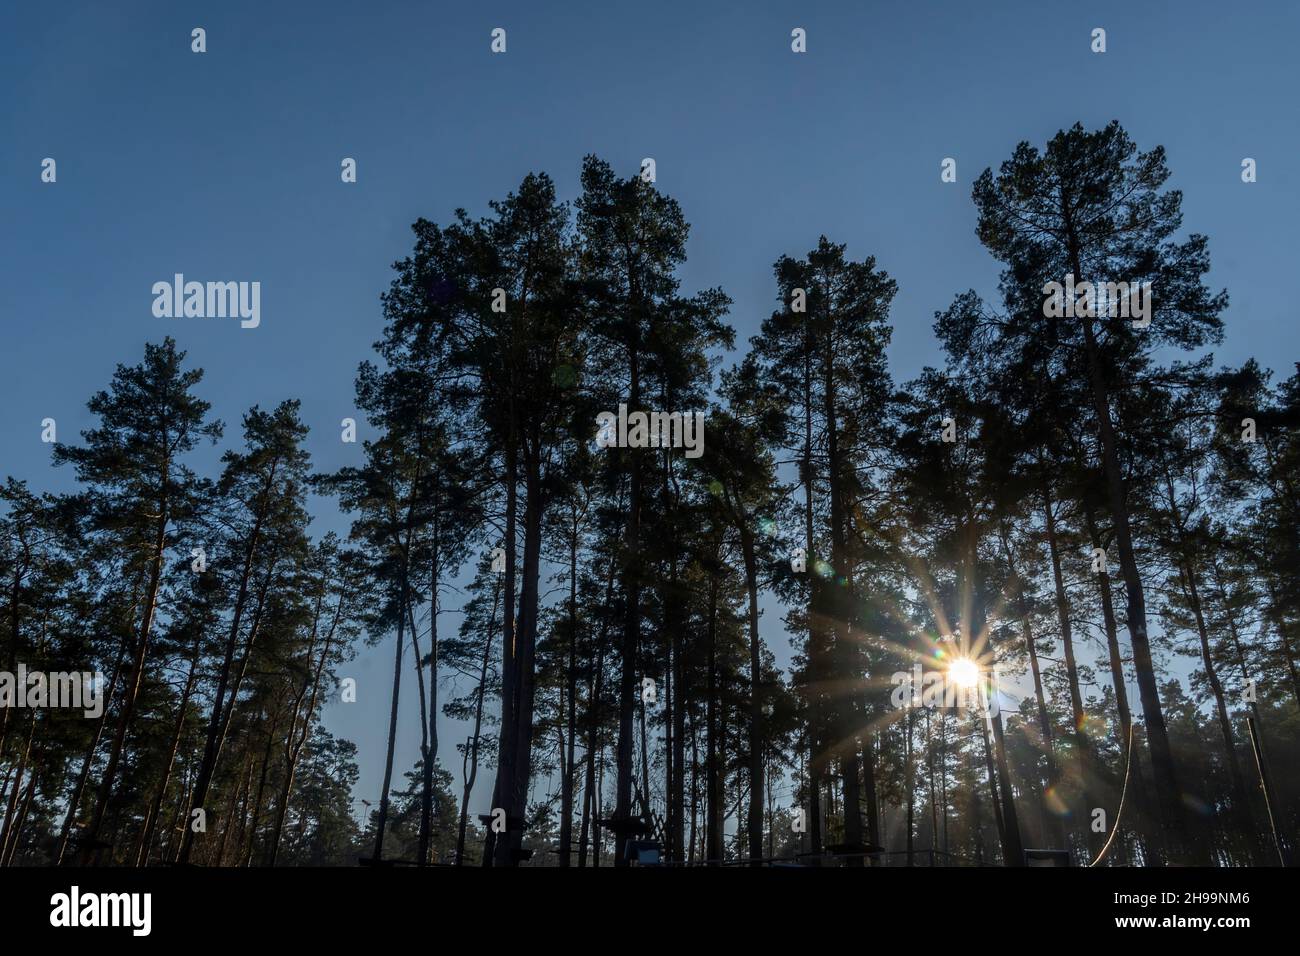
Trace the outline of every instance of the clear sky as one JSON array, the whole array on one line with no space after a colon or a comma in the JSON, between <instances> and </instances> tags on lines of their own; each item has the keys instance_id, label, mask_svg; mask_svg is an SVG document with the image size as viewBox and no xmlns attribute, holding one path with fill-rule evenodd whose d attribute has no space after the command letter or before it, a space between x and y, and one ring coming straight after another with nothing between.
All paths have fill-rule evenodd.
<instances>
[{"instance_id":1,"label":"clear sky","mask_svg":"<svg viewBox=\"0 0 1300 956\"><path fill-rule=\"evenodd\" d=\"M976 241L970 183L1024 139L1040 145L1061 127L1120 120L1142 149L1164 144L1189 229L1210 236L1212 285L1229 289L1223 362L1254 356L1283 373L1300 355L1293 296L1300 132L1295 115L1300 7L1292 3L1128 2L706 2L532 3L336 2L48 3L8 0L0 11L0 436L0 473L27 479L36 491L69 488L71 472L51 468L39 423L53 416L65 442L91 423L85 400L108 383L116 362L138 363L145 343L171 334L207 374L200 388L235 441L244 409L301 397L316 466L324 471L359 459L360 447L339 442L338 420L353 414L352 381L382 326L378 298L411 243L409 224L420 215L444 223L459 205L477 216L533 169L551 174L563 199L575 197L581 157L596 152L628 176L653 156L659 187L679 200L692 227L684 290L720 285L735 299L731 320L743 343L776 304L771 262L808 251L823 232L858 257L870 254L899 282L891 362L897 381L941 360L930 328L934 312L967 287L992 293L998 268ZM361 796L375 800L382 771L390 651L380 647L357 660L360 703L330 707L325 723L360 746ZM155 319L150 287L180 271L190 279L260 281L261 327L241 330L237 320ZM419 750L411 681L396 768L408 769ZM455 729L443 733L442 762L459 776ZM939 182L942 158L957 159L957 184ZM340 182L342 158L357 159L358 183ZM507 53L489 52L492 28L507 30ZM1258 161L1258 183L1241 183L1242 158ZM790 52L792 28L807 30L807 54ZM1092 28L1107 29L1107 53L1090 52ZM192 28L207 29L207 53L191 53ZM57 160L57 183L40 182L43 158ZM345 530L347 520L330 511L315 526ZM775 614L766 615L769 642L784 645Z\"/></svg>"}]
</instances>

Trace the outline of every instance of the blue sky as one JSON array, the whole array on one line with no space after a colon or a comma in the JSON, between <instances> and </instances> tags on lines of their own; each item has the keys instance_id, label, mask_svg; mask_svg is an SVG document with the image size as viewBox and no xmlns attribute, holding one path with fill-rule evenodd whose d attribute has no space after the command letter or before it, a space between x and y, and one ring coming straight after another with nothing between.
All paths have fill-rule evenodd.
<instances>
[{"instance_id":1,"label":"blue sky","mask_svg":"<svg viewBox=\"0 0 1300 956\"><path fill-rule=\"evenodd\" d=\"M91 423L84 403L121 362L138 362L145 344L171 333L207 373L200 389L235 439L243 409L301 397L315 464L324 471L358 459L359 447L338 441L338 420L351 413L354 372L382 328L378 298L410 244L409 224L420 215L445 223L458 205L477 215L533 169L550 173L564 199L575 197L581 157L595 152L627 175L654 156L659 187L679 200L692 227L684 289L720 285L735 299L731 319L743 343L775 305L772 261L809 250L823 232L858 257L870 254L899 282L890 363L899 382L940 359L930 323L960 290L993 291L998 267L976 242L969 184L1026 139L1037 144L1078 120L1092 129L1119 118L1141 148L1164 144L1189 230L1210 235L1213 285L1230 291L1222 362L1254 357L1284 373L1300 352L1290 287L1300 200L1294 173L1300 135L1294 116L1300 7L1290 4L996 2L628 3L44 3L11 0L0 13L0 326L0 473L25 478L38 491L69 488L71 472L51 469L39 422L53 416L65 442ZM181 271L190 279L261 281L261 327L242 330L236 320L155 319L150 286ZM362 701L330 708L326 725L361 746L361 796L374 800L382 768L388 651L380 647L355 663ZM399 771L413 762L419 744L412 691L400 741ZM447 728L442 761L458 775L457 732ZM358 183L340 183L342 157L358 160ZM1241 158L1257 159L1259 182L1240 182ZM942 158L957 159L957 184L939 182ZM507 53L489 53L492 28L507 29ZM207 53L190 52L191 28L207 29ZM790 52L792 28L807 29L808 53ZM42 158L57 159L58 183L40 182ZM1090 52L1092 28L1107 29L1107 53ZM346 520L329 512L316 528L345 530ZM774 614L766 615L770 642L785 645Z\"/></svg>"}]
</instances>

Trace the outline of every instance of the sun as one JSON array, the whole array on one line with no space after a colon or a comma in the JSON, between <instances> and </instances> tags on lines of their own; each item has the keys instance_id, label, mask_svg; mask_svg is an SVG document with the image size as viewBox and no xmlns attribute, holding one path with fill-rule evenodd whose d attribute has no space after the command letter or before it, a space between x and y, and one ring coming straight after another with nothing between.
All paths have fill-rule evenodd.
<instances>
[{"instance_id":1,"label":"sun","mask_svg":"<svg viewBox=\"0 0 1300 956\"><path fill-rule=\"evenodd\" d=\"M975 688L979 681L979 669L975 662L962 656L952 661L948 668L949 678L960 687L968 689Z\"/></svg>"}]
</instances>

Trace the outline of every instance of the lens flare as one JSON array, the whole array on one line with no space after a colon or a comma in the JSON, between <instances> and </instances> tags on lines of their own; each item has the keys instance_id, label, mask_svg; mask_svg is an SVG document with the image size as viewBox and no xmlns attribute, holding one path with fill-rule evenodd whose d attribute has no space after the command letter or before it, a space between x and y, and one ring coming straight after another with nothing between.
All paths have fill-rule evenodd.
<instances>
[{"instance_id":1,"label":"lens flare","mask_svg":"<svg viewBox=\"0 0 1300 956\"><path fill-rule=\"evenodd\" d=\"M949 666L948 671L950 679L961 688L972 689L976 687L979 681L979 668L972 660L963 657L955 659Z\"/></svg>"}]
</instances>

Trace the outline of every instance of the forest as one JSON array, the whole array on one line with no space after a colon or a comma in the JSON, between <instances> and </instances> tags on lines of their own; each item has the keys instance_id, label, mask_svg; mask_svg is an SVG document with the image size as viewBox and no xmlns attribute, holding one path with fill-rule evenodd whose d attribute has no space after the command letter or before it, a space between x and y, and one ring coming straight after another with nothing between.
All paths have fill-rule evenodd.
<instances>
[{"instance_id":1,"label":"forest","mask_svg":"<svg viewBox=\"0 0 1300 956\"><path fill-rule=\"evenodd\" d=\"M366 435L339 471L314 468L299 400L246 410L236 433L212 415L199 365L166 336L126 360L87 404L95 425L52 446L52 465L76 478L75 492L55 494L11 475L0 488L0 667L8 674L100 674L100 709L24 705L0 695L0 866L1018 866L1046 860L1080 866L1289 866L1300 803L1300 367L1218 363L1229 293L1210 284L1210 240L1185 223L1164 150L1112 125L1063 129L1041 146L1024 142L972 184L979 242L997 264L994 299L958 289L932 322L942 359L911 381L894 381L887 359L897 287L875 256L825 237L770 264L772 310L750 341L737 343L724 289L682 290L689 226L684 210L649 178L586 156L576 199L562 202L548 174L531 173L477 218L461 209L443 226L420 217L373 323L377 338L352 385ZM381 649L389 673L360 691L385 698L387 746L379 794L358 790L357 745L325 730L322 713L356 699L356 654ZM1059 290L1082 285L1146 290L1144 322L1097 290L1062 309ZM982 707L921 691L922 672L975 691ZM343 515L349 534L312 534L322 508ZM414 766L397 761L398 728L420 740ZM195 464L204 445L222 451L214 474ZM654 421L650 435L629 435L636 412Z\"/></svg>"}]
</instances>

